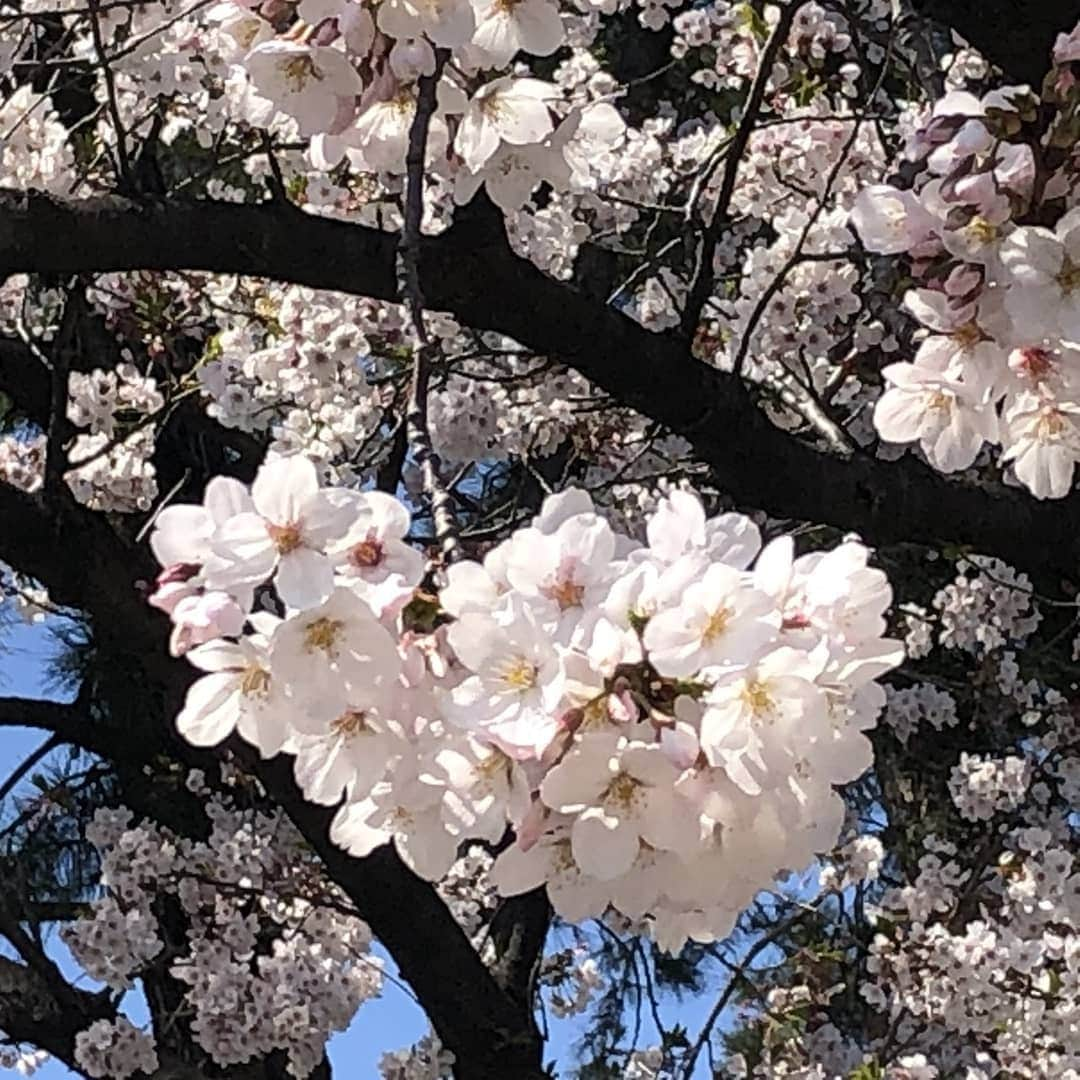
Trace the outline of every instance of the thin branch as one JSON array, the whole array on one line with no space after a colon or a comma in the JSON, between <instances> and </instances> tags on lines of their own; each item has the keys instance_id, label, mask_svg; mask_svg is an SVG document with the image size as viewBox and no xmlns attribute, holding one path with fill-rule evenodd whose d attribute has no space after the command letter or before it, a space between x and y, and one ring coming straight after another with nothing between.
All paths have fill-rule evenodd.
<instances>
[{"instance_id":1,"label":"thin branch","mask_svg":"<svg viewBox=\"0 0 1080 1080\"><path fill-rule=\"evenodd\" d=\"M91 32L95 51L99 58L104 80L109 111L113 123L116 140L118 170L124 189L131 194L135 195L134 181L126 145L126 131L122 122L116 91L114 74L107 56L101 32L98 0L88 0Z\"/></svg>"},{"instance_id":2,"label":"thin branch","mask_svg":"<svg viewBox=\"0 0 1080 1080\"><path fill-rule=\"evenodd\" d=\"M4 800L29 772L55 749L64 743L60 736L54 734L48 738L26 757L11 773L0 787L0 803Z\"/></svg>"},{"instance_id":3,"label":"thin branch","mask_svg":"<svg viewBox=\"0 0 1080 1080\"><path fill-rule=\"evenodd\" d=\"M441 478L439 460L431 441L428 419L428 402L432 362L440 353L439 343L428 332L424 315L425 304L420 279L421 240L425 167L428 132L435 109L437 85L449 54L441 49L436 52L436 64L434 74L420 78L415 115L410 130L406 162L407 170L404 220L399 251L399 273L401 293L408 307L416 338L411 386L406 415L407 437L421 475L424 488L430 500L435 538L445 562L451 562L459 550L458 533L451 496Z\"/></svg>"},{"instance_id":4,"label":"thin branch","mask_svg":"<svg viewBox=\"0 0 1080 1080\"><path fill-rule=\"evenodd\" d=\"M711 220L704 230L699 250L695 276L684 307L681 325L684 336L692 339L713 285L715 252L723 231L730 224L729 213L741 162L752 133L756 126L767 88L779 53L786 41L795 15L801 4L800 0L790 0L781 8L778 19L762 51L758 69L748 95L738 127L728 149L720 190Z\"/></svg>"}]
</instances>

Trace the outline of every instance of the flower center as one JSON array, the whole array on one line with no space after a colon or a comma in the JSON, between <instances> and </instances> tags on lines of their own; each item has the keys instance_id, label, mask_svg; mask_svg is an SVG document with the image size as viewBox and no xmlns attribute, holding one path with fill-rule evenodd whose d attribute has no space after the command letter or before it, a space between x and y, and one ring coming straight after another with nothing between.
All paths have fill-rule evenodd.
<instances>
[{"instance_id":1,"label":"flower center","mask_svg":"<svg viewBox=\"0 0 1080 1080\"><path fill-rule=\"evenodd\" d=\"M240 688L241 694L247 697L254 696L265 696L268 692L270 684L270 675L268 671L255 664L249 664L243 671L240 682Z\"/></svg>"},{"instance_id":2,"label":"flower center","mask_svg":"<svg viewBox=\"0 0 1080 1080\"><path fill-rule=\"evenodd\" d=\"M284 80L292 91L298 93L304 89L310 79L321 79L321 76L316 69L312 57L304 55L294 58L283 65L282 72Z\"/></svg>"},{"instance_id":3,"label":"flower center","mask_svg":"<svg viewBox=\"0 0 1080 1080\"><path fill-rule=\"evenodd\" d=\"M1036 435L1040 442L1053 441L1059 437L1066 428L1066 421L1060 412L1055 409L1047 409L1042 414L1037 424Z\"/></svg>"},{"instance_id":4,"label":"flower center","mask_svg":"<svg viewBox=\"0 0 1080 1080\"><path fill-rule=\"evenodd\" d=\"M544 594L557 603L560 609L564 611L572 607L581 607L585 590L583 586L577 584L571 579L565 579L544 589Z\"/></svg>"},{"instance_id":5,"label":"flower center","mask_svg":"<svg viewBox=\"0 0 1080 1080\"><path fill-rule=\"evenodd\" d=\"M304 632L304 642L307 652L313 652L319 650L329 653L340 636L345 623L340 620L333 620L326 617L321 617L308 624Z\"/></svg>"},{"instance_id":6,"label":"flower center","mask_svg":"<svg viewBox=\"0 0 1080 1080\"><path fill-rule=\"evenodd\" d=\"M609 804L614 804L627 809L635 802L640 786L639 782L632 776L624 772L619 772L604 791L604 801Z\"/></svg>"},{"instance_id":7,"label":"flower center","mask_svg":"<svg viewBox=\"0 0 1080 1080\"><path fill-rule=\"evenodd\" d=\"M391 99L389 103L393 109L398 115L403 116L412 112L415 107L416 101L412 94L407 90L402 90L396 96Z\"/></svg>"},{"instance_id":8,"label":"flower center","mask_svg":"<svg viewBox=\"0 0 1080 1080\"><path fill-rule=\"evenodd\" d=\"M754 680L746 686L741 695L744 702L756 716L772 713L774 703L766 684Z\"/></svg>"},{"instance_id":9,"label":"flower center","mask_svg":"<svg viewBox=\"0 0 1080 1080\"><path fill-rule=\"evenodd\" d=\"M975 215L964 229L970 238L979 243L988 244L997 239L1000 232L999 228L980 215Z\"/></svg>"},{"instance_id":10,"label":"flower center","mask_svg":"<svg viewBox=\"0 0 1080 1080\"><path fill-rule=\"evenodd\" d=\"M367 730L366 713L361 710L348 709L330 724L331 733L349 738Z\"/></svg>"},{"instance_id":11,"label":"flower center","mask_svg":"<svg viewBox=\"0 0 1080 1080\"><path fill-rule=\"evenodd\" d=\"M1061 270L1056 279L1064 293L1071 294L1080 290L1080 264L1075 263L1066 255Z\"/></svg>"},{"instance_id":12,"label":"flower center","mask_svg":"<svg viewBox=\"0 0 1080 1080\"><path fill-rule=\"evenodd\" d=\"M1052 355L1049 350L1035 347L1019 349L1019 362L1017 366L1022 374L1033 380L1039 380L1044 378L1049 374L1053 367Z\"/></svg>"},{"instance_id":13,"label":"flower center","mask_svg":"<svg viewBox=\"0 0 1080 1080\"><path fill-rule=\"evenodd\" d=\"M732 612L727 607L720 607L710 615L706 623L701 637L705 643L711 644L725 633L731 620Z\"/></svg>"},{"instance_id":14,"label":"flower center","mask_svg":"<svg viewBox=\"0 0 1080 1080\"><path fill-rule=\"evenodd\" d=\"M941 389L937 389L927 398L927 408L931 410L946 411L950 410L952 405L952 400L950 396Z\"/></svg>"},{"instance_id":15,"label":"flower center","mask_svg":"<svg viewBox=\"0 0 1080 1080\"><path fill-rule=\"evenodd\" d=\"M976 323L972 321L954 331L951 336L958 346L964 349L969 349L979 344L983 339L983 335L981 330Z\"/></svg>"},{"instance_id":16,"label":"flower center","mask_svg":"<svg viewBox=\"0 0 1080 1080\"><path fill-rule=\"evenodd\" d=\"M364 568L372 568L380 565L384 557L384 549L382 544L370 534L367 538L356 545L350 550L349 559L354 565Z\"/></svg>"},{"instance_id":17,"label":"flower center","mask_svg":"<svg viewBox=\"0 0 1080 1080\"><path fill-rule=\"evenodd\" d=\"M477 775L487 780L495 779L501 774L509 771L510 759L499 750L494 750L487 757L477 763L474 770Z\"/></svg>"},{"instance_id":18,"label":"flower center","mask_svg":"<svg viewBox=\"0 0 1080 1080\"><path fill-rule=\"evenodd\" d=\"M303 545L301 529L294 523L281 526L272 524L267 526L267 531L271 540L280 555L287 555Z\"/></svg>"},{"instance_id":19,"label":"flower center","mask_svg":"<svg viewBox=\"0 0 1080 1080\"><path fill-rule=\"evenodd\" d=\"M505 105L500 100L497 94L492 94L483 98L480 103L480 109L485 116L494 121L507 116L508 111ZM512 0L496 0L495 6L497 10L508 11L512 10ZM508 4L504 7L500 7L500 4Z\"/></svg>"},{"instance_id":20,"label":"flower center","mask_svg":"<svg viewBox=\"0 0 1080 1080\"><path fill-rule=\"evenodd\" d=\"M504 663L498 676L503 683L513 690L522 691L534 688L537 681L537 666L524 657L519 656L510 659Z\"/></svg>"}]
</instances>

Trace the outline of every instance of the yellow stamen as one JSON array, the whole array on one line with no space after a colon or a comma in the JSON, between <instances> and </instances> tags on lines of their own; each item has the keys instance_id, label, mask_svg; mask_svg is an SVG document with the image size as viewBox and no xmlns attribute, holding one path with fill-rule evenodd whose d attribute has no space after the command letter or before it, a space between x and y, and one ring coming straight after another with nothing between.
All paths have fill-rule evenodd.
<instances>
[{"instance_id":1,"label":"yellow stamen","mask_svg":"<svg viewBox=\"0 0 1080 1080\"><path fill-rule=\"evenodd\" d=\"M535 665L524 657L515 657L505 663L502 667L499 677L503 683L514 690L523 691L535 687L537 678L537 669Z\"/></svg>"},{"instance_id":2,"label":"yellow stamen","mask_svg":"<svg viewBox=\"0 0 1080 1080\"><path fill-rule=\"evenodd\" d=\"M291 524L280 526L271 524L267 526L269 536L279 554L284 555L288 554L302 546L302 532L296 524Z\"/></svg>"},{"instance_id":3,"label":"yellow stamen","mask_svg":"<svg viewBox=\"0 0 1080 1080\"><path fill-rule=\"evenodd\" d=\"M270 675L268 671L255 664L251 664L245 668L241 677L240 686L241 693L245 696L265 696L269 689L270 681Z\"/></svg>"},{"instance_id":4,"label":"yellow stamen","mask_svg":"<svg viewBox=\"0 0 1080 1080\"><path fill-rule=\"evenodd\" d=\"M332 733L347 737L351 737L367 730L365 711L351 709L346 711L333 721L330 726Z\"/></svg>"},{"instance_id":5,"label":"yellow stamen","mask_svg":"<svg viewBox=\"0 0 1080 1080\"><path fill-rule=\"evenodd\" d=\"M313 652L318 649L328 653L336 642L344 625L342 621L322 617L315 620L307 626L304 632L304 643L308 652Z\"/></svg>"},{"instance_id":6,"label":"yellow stamen","mask_svg":"<svg viewBox=\"0 0 1080 1080\"><path fill-rule=\"evenodd\" d=\"M704 642L710 644L724 634L730 621L732 613L728 608L721 607L712 613L707 622L702 635Z\"/></svg>"}]
</instances>

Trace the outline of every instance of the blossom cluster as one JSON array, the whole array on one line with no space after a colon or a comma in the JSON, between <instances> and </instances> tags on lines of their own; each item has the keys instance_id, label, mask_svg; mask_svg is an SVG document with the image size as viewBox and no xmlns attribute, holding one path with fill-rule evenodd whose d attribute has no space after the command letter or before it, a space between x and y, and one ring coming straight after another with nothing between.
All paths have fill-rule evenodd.
<instances>
[{"instance_id":1,"label":"blossom cluster","mask_svg":"<svg viewBox=\"0 0 1080 1080\"><path fill-rule=\"evenodd\" d=\"M210 830L204 841L178 837L157 823L135 820L129 809L99 810L86 834L101 856L103 893L89 913L64 928L62 938L86 973L115 990L125 990L147 972L163 966L186 990L181 1007L199 1048L219 1067L236 1066L276 1051L286 1054L290 1075L305 1077L321 1062L328 1036L347 1027L359 1006L381 990L380 962L369 955L371 934L360 918L349 915L339 894L322 877L317 863L283 816L243 809L226 788L211 793L200 773L191 772L187 787L205 801ZM87 1075L121 1078L156 1068L155 1040L123 1019L99 1021L78 1036L76 1055ZM177 900L185 916L186 940L170 939L158 921L163 896Z\"/></svg>"},{"instance_id":2,"label":"blossom cluster","mask_svg":"<svg viewBox=\"0 0 1080 1080\"><path fill-rule=\"evenodd\" d=\"M709 519L695 496L675 490L650 517L645 545L615 533L581 489L550 496L533 522L477 561L452 564L436 601L418 589L425 571L421 555L406 543L410 513L390 495L319 486L315 465L301 456L268 459L249 492L235 480L214 479L203 506L170 506L158 517L151 544L164 569L150 602L171 613L173 650L207 673L192 685L177 723L182 735L198 745L215 745L235 731L268 756L284 750L295 755L295 779L309 800L339 807L330 835L358 857L391 840L415 872L436 881L446 874L465 840L498 842L510 824L518 840L496 860L491 877L505 895L545 884L556 910L570 921L601 915L609 905L637 919L648 914L657 938L668 945L725 935L743 906L782 869L802 865L835 841L844 810L832 787L857 778L871 761L867 729L885 701L876 679L902 659L900 644L883 637L891 591L862 545L850 539L832 551L797 556L788 537L763 546L757 526L737 513Z\"/></svg>"},{"instance_id":3,"label":"blossom cluster","mask_svg":"<svg viewBox=\"0 0 1080 1080\"><path fill-rule=\"evenodd\" d=\"M868 251L906 258L915 286L904 293L903 304L919 325L921 340L912 359L884 367L886 389L874 408L874 424L881 438L891 443L917 443L929 462L944 473L964 470L982 462L983 447L1001 445L999 463L1037 498L1062 498L1072 489L1075 464L1080 458L1080 228L1075 156L1055 152L1067 144L1080 99L1069 65L1076 57L1075 34L1059 38L1041 102L1029 87L1004 87L980 96L955 89L936 102L910 134L902 156L916 177L911 188L872 184L859 195L851 220ZM1054 121L1040 130L1035 126L1042 103L1057 110Z\"/></svg>"},{"instance_id":4,"label":"blossom cluster","mask_svg":"<svg viewBox=\"0 0 1080 1080\"><path fill-rule=\"evenodd\" d=\"M157 1070L159 1063L153 1036L136 1028L127 1018L121 1017L115 1020L100 1019L76 1036L74 1054L76 1062L88 1077L118 1080L141 1073L151 1075Z\"/></svg>"}]
</instances>

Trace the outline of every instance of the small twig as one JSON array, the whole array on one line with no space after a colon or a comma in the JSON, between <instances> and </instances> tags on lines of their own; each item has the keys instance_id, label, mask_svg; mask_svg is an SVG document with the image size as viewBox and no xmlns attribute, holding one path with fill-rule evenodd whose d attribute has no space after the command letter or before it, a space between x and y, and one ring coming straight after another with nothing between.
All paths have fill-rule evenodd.
<instances>
[{"instance_id":1,"label":"small twig","mask_svg":"<svg viewBox=\"0 0 1080 1080\"><path fill-rule=\"evenodd\" d=\"M440 476L438 458L432 446L428 422L428 401L432 361L439 355L440 347L428 332L424 317L424 303L419 272L425 162L429 125L436 106L436 89L449 53L442 49L436 51L436 68L433 74L419 79L416 112L410 130L406 162L407 170L403 228L398 251L399 289L408 308L416 337L411 385L406 415L407 437L421 475L423 486L430 500L435 538L446 562L452 561L458 550L457 528L450 494Z\"/></svg>"},{"instance_id":2,"label":"small twig","mask_svg":"<svg viewBox=\"0 0 1080 1080\"><path fill-rule=\"evenodd\" d=\"M126 132L121 119L113 72L106 54L99 21L99 0L88 0L92 38L95 50L101 63L109 110L115 128L118 166L123 183L130 194L137 194L134 187L134 181L126 146Z\"/></svg>"},{"instance_id":3,"label":"small twig","mask_svg":"<svg viewBox=\"0 0 1080 1080\"><path fill-rule=\"evenodd\" d=\"M695 275L683 312L682 331L686 337L692 338L713 284L713 264L722 229L729 224L730 203L735 189L739 167L757 121L777 57L786 40L797 11L801 6L800 0L790 0L781 10L777 21L762 51L760 62L737 129L728 150L719 194L712 218L704 230L699 250Z\"/></svg>"},{"instance_id":4,"label":"small twig","mask_svg":"<svg viewBox=\"0 0 1080 1080\"><path fill-rule=\"evenodd\" d=\"M43 760L46 756L63 743L63 739L59 735L53 734L46 739L41 745L24 759L11 773L0 787L0 803L4 800L33 767Z\"/></svg>"},{"instance_id":5,"label":"small twig","mask_svg":"<svg viewBox=\"0 0 1080 1080\"><path fill-rule=\"evenodd\" d=\"M733 365L733 373L741 376L754 334L770 303L786 284L788 276L797 266L807 262L840 262L850 260L850 254L829 252L817 254L803 254L802 249L811 229L819 215L820 209L809 220L792 253L758 298L742 334ZM824 195L818 207L824 206Z\"/></svg>"},{"instance_id":6,"label":"small twig","mask_svg":"<svg viewBox=\"0 0 1080 1080\"><path fill-rule=\"evenodd\" d=\"M268 133L263 133L262 140L262 148L267 157L271 175L270 189L274 198L286 206L291 206L286 184L280 165L274 152L271 138Z\"/></svg>"},{"instance_id":7,"label":"small twig","mask_svg":"<svg viewBox=\"0 0 1080 1080\"><path fill-rule=\"evenodd\" d=\"M804 911L799 911L762 936L753 944L739 963L735 972L714 1006L701 1029L697 1039L688 1052L682 1064L681 1080L690 1080L699 1055L710 1038L712 1032L724 1009L740 984L737 975L746 973L754 959L769 946L781 938L799 921L804 917Z\"/></svg>"},{"instance_id":8,"label":"small twig","mask_svg":"<svg viewBox=\"0 0 1080 1080\"><path fill-rule=\"evenodd\" d=\"M46 435L45 480L46 490L50 489L62 479L65 463L65 445L72 431L67 415L70 361L73 341L77 333L83 298L80 281L76 280L70 286L57 333L53 343L50 367L50 411Z\"/></svg>"}]
</instances>

